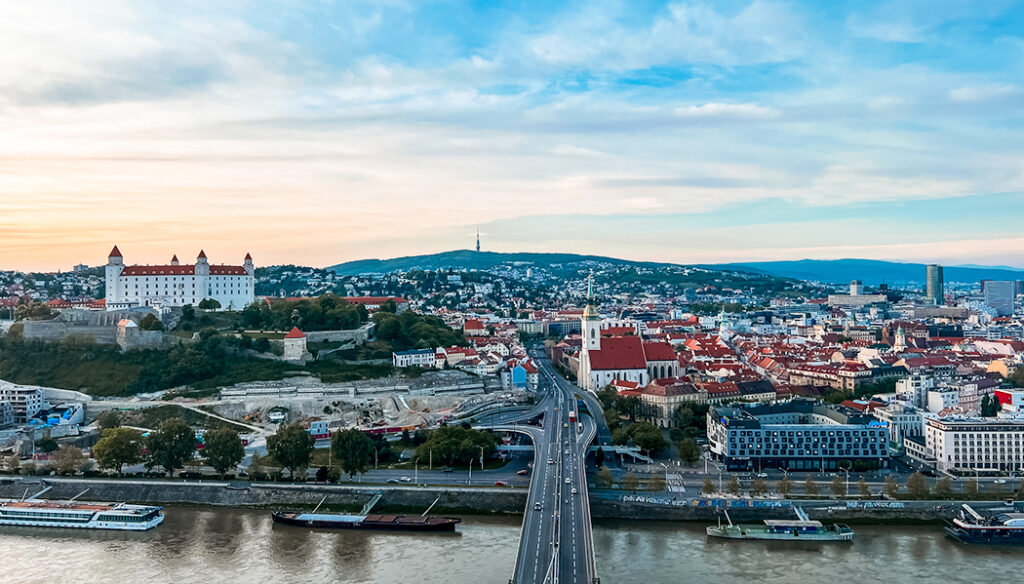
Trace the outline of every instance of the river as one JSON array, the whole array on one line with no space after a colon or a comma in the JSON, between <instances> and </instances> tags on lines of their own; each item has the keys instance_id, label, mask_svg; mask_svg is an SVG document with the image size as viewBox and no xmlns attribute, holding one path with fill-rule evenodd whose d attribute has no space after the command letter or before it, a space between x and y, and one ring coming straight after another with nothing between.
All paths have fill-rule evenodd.
<instances>
[{"instance_id":1,"label":"river","mask_svg":"<svg viewBox=\"0 0 1024 584\"><path fill-rule=\"evenodd\" d=\"M0 584L134 583L157 584L265 583L269 584L454 583L506 583L512 571L520 526L516 519L466 518L455 534L411 534L313 531L274 524L265 510L171 507L162 526L145 533L48 530L31 528L0 528ZM795 544L707 540L700 524L656 522L598 521L593 536L602 583L743 583L937 582L941 584L1014 581L1024 562L1024 549L966 546L945 538L939 526L904 527L857 526L857 540L851 544Z\"/></svg>"}]
</instances>

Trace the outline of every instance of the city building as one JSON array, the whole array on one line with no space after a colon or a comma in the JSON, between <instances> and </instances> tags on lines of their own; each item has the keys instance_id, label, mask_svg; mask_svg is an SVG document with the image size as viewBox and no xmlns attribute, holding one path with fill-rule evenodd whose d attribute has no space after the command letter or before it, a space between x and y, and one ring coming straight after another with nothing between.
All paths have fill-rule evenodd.
<instances>
[{"instance_id":1,"label":"city building","mask_svg":"<svg viewBox=\"0 0 1024 584\"><path fill-rule=\"evenodd\" d=\"M40 387L19 385L7 382L0 381L0 402L9 402L13 412L14 423L23 424L35 416L46 407L43 391Z\"/></svg>"},{"instance_id":2,"label":"city building","mask_svg":"<svg viewBox=\"0 0 1024 584\"><path fill-rule=\"evenodd\" d=\"M283 360L293 362L303 362L312 358L312 356L307 349L307 337L298 327L293 327L289 333L283 338Z\"/></svg>"},{"instance_id":3,"label":"city building","mask_svg":"<svg viewBox=\"0 0 1024 584\"><path fill-rule=\"evenodd\" d=\"M224 310L239 310L254 301L254 266L251 256L247 254L242 265L211 265L205 253L201 250L194 265L181 265L176 254L167 265L126 265L119 249L115 246L110 253L105 268L106 310L114 310L143 306L164 307L183 306L187 304L195 306L205 299L216 300Z\"/></svg>"},{"instance_id":4,"label":"city building","mask_svg":"<svg viewBox=\"0 0 1024 584\"><path fill-rule=\"evenodd\" d=\"M393 365L396 367L419 367L430 368L435 366L436 358L434 349L415 349L393 353Z\"/></svg>"},{"instance_id":5,"label":"city building","mask_svg":"<svg viewBox=\"0 0 1024 584\"><path fill-rule=\"evenodd\" d=\"M792 471L848 468L852 470L885 467L888 463L888 426L870 415L839 406L830 406L807 400L795 399L790 401L767 405L712 407L707 416L709 452L731 470L752 470L764 468L780 468Z\"/></svg>"},{"instance_id":6,"label":"city building","mask_svg":"<svg viewBox=\"0 0 1024 584\"><path fill-rule=\"evenodd\" d=\"M944 305L944 291L943 268L941 265L936 265L932 264L926 266L926 288L925 301L927 304L940 305Z\"/></svg>"},{"instance_id":7,"label":"city building","mask_svg":"<svg viewBox=\"0 0 1024 584\"><path fill-rule=\"evenodd\" d=\"M15 425L15 416L12 402L0 400L0 429L5 429Z\"/></svg>"},{"instance_id":8,"label":"city building","mask_svg":"<svg viewBox=\"0 0 1024 584\"><path fill-rule=\"evenodd\" d=\"M985 304L992 312L996 316L1012 316L1014 312L1016 286L1014 281L1004 281L988 280L984 288L984 300Z\"/></svg>"},{"instance_id":9,"label":"city building","mask_svg":"<svg viewBox=\"0 0 1024 584\"><path fill-rule=\"evenodd\" d=\"M887 406L874 409L872 414L882 422L887 424L889 432L889 440L892 446L898 449L904 448L905 440L912 439L923 441L924 431L924 414L919 408L898 403L894 403Z\"/></svg>"},{"instance_id":10,"label":"city building","mask_svg":"<svg viewBox=\"0 0 1024 584\"><path fill-rule=\"evenodd\" d=\"M937 470L947 473L973 475L977 473L1006 472L1019 472L1024 469L1024 422L981 418L948 418L944 419L930 419L926 422L925 443L925 456L927 461L933 462Z\"/></svg>"}]
</instances>

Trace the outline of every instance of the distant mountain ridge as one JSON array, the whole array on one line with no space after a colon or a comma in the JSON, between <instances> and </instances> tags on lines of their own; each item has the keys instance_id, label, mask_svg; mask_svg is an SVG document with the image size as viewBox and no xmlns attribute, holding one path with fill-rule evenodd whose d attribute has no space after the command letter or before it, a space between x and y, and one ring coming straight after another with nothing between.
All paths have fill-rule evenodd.
<instances>
[{"instance_id":1,"label":"distant mountain ridge","mask_svg":"<svg viewBox=\"0 0 1024 584\"><path fill-rule=\"evenodd\" d=\"M689 265L669 262L655 262L637 261L603 256L566 253L518 253L478 252L471 250L454 250L439 253L384 259L364 259L342 263L326 268L340 275L353 275L369 273L384 273L417 269L434 270L450 268L457 269L489 269L507 262L522 262L545 266L577 263L589 261L657 268ZM861 259L817 260L805 259L792 261L746 262L719 264L692 264L706 269L751 272L777 277L824 282L843 283L858 279L869 285L911 283L923 283L925 279L925 264ZM976 283L982 279L1005 280L1024 280L1024 270L1000 267L945 266L944 271L945 282Z\"/></svg>"},{"instance_id":2,"label":"distant mountain ridge","mask_svg":"<svg viewBox=\"0 0 1024 584\"><path fill-rule=\"evenodd\" d=\"M805 259L792 261L750 262L717 265L734 269L752 271L780 277L787 277L822 282L843 283L858 279L869 285L911 283L923 283L925 279L926 265L919 263L907 263L860 259L818 260ZM944 282L976 283L983 279L1000 280L1024 280L1024 271L1009 268L978 266L974 267L958 266L944 266L943 272Z\"/></svg>"}]
</instances>

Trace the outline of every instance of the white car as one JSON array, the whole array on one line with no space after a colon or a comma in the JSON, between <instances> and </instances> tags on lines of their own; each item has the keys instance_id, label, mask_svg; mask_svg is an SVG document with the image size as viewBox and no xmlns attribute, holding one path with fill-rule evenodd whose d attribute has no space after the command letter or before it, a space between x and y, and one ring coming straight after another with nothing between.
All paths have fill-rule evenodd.
<instances>
[{"instance_id":1,"label":"white car","mask_svg":"<svg viewBox=\"0 0 1024 584\"><path fill-rule=\"evenodd\" d=\"M759 478L763 479L768 478L768 477L767 473L765 473L761 472L763 473L759 473L756 475L758 479Z\"/></svg>"},{"instance_id":2,"label":"white car","mask_svg":"<svg viewBox=\"0 0 1024 584\"><path fill-rule=\"evenodd\" d=\"M404 476L399 479L403 482L408 483L412 482L412 478L405 476Z\"/></svg>"},{"instance_id":3,"label":"white car","mask_svg":"<svg viewBox=\"0 0 1024 584\"><path fill-rule=\"evenodd\" d=\"M578 492L577 488L574 487L571 489L571 493L575 495L575 494L579 493Z\"/></svg>"},{"instance_id":4,"label":"white car","mask_svg":"<svg viewBox=\"0 0 1024 584\"><path fill-rule=\"evenodd\" d=\"M554 460L552 458L548 458L547 463L550 464L554 464Z\"/></svg>"},{"instance_id":5,"label":"white car","mask_svg":"<svg viewBox=\"0 0 1024 584\"><path fill-rule=\"evenodd\" d=\"M567 484L571 484L571 478L567 477L565 480L566 485Z\"/></svg>"}]
</instances>

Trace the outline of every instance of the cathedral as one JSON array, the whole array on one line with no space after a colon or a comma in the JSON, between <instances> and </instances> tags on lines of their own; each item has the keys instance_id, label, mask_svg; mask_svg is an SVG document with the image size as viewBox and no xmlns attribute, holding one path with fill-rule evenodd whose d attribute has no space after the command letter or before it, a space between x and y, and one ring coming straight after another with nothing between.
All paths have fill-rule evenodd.
<instances>
[{"instance_id":1,"label":"cathedral","mask_svg":"<svg viewBox=\"0 0 1024 584\"><path fill-rule=\"evenodd\" d=\"M126 265L119 249L115 246L110 253L105 267L106 309L111 310L148 306L157 308L166 307L179 307L189 304L195 306L205 299L216 300L224 310L239 310L254 301L254 267L251 255L247 254L242 265L210 265L205 252L201 250L194 265L181 265L176 254L167 265Z\"/></svg>"}]
</instances>

